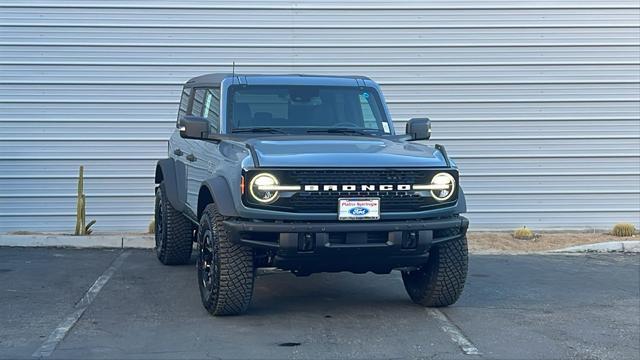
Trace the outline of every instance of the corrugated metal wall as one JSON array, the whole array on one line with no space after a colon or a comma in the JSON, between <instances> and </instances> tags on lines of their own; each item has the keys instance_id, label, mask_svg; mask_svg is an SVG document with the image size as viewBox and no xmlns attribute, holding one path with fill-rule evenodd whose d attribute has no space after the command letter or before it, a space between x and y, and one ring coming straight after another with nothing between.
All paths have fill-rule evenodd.
<instances>
[{"instance_id":1,"label":"corrugated metal wall","mask_svg":"<svg viewBox=\"0 0 640 360\"><path fill-rule=\"evenodd\" d=\"M154 161L166 155L166 140L174 127L180 84L192 76L208 72L229 71L232 60L242 72L280 73L365 74L381 83L399 130L409 117L429 115L434 123L434 141L444 143L461 167L474 229L509 228L524 224L535 229L605 227L622 220L638 222L640 215L640 14L638 0L490 1L223 1L46 1L0 2L0 230L70 230L74 227L75 187L78 165L85 164L88 217L98 219L96 230L144 230L152 215Z\"/></svg>"}]
</instances>

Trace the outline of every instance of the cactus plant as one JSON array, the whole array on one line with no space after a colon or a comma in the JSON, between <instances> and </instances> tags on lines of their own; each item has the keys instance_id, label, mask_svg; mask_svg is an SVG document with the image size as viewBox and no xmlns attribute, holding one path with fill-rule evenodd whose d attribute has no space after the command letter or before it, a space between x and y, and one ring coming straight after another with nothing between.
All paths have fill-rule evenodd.
<instances>
[{"instance_id":1,"label":"cactus plant","mask_svg":"<svg viewBox=\"0 0 640 360\"><path fill-rule=\"evenodd\" d=\"M531 240L535 238L535 234L529 229L525 226L522 226L524 227L515 230L513 234L513 237L517 239L524 240Z\"/></svg>"},{"instance_id":2,"label":"cactus plant","mask_svg":"<svg viewBox=\"0 0 640 360\"><path fill-rule=\"evenodd\" d=\"M152 218L148 226L148 233L150 234L154 234L155 232L155 218Z\"/></svg>"},{"instance_id":3,"label":"cactus plant","mask_svg":"<svg viewBox=\"0 0 640 360\"><path fill-rule=\"evenodd\" d=\"M630 223L618 223L616 224L615 224L611 232L612 235L619 237L625 237L632 236L635 234L636 230L634 225Z\"/></svg>"},{"instance_id":4,"label":"cactus plant","mask_svg":"<svg viewBox=\"0 0 640 360\"><path fill-rule=\"evenodd\" d=\"M83 166L80 166L79 171L78 183L77 188L77 203L76 218L75 235L88 235L92 233L91 226L95 224L97 220L92 220L86 225L86 196L84 193L84 172Z\"/></svg>"}]
</instances>

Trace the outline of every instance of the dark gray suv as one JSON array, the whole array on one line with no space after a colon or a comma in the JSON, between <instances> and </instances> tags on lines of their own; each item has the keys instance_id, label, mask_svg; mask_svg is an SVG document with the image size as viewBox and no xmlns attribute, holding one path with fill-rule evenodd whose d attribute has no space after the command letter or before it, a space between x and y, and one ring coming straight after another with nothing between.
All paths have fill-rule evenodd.
<instances>
[{"instance_id":1,"label":"dark gray suv","mask_svg":"<svg viewBox=\"0 0 640 360\"><path fill-rule=\"evenodd\" d=\"M400 270L407 291L413 301L424 306L446 306L455 302L463 291L468 265L466 235L468 220L459 214L466 212L465 198L459 183L458 170L441 145L428 146L414 141L430 139L431 126L427 118L413 118L406 125L406 135L396 135L384 98L377 84L368 78L358 76L263 75L209 74L190 79L183 87L176 128L169 142L167 159L158 161L155 175L156 189L155 221L156 253L163 264L184 264L190 260L193 242L197 244L197 273L202 302L211 315L227 315L244 313L250 305L257 267L275 267L302 276L317 272L389 273L393 269Z\"/></svg>"}]
</instances>

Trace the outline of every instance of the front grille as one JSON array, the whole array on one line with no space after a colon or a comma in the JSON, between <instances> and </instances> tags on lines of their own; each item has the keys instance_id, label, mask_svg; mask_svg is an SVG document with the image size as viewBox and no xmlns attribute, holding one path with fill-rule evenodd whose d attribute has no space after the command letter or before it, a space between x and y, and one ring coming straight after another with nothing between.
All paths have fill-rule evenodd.
<instances>
[{"instance_id":1,"label":"front grille","mask_svg":"<svg viewBox=\"0 0 640 360\"><path fill-rule=\"evenodd\" d=\"M353 184L357 185L362 184L397 184L402 183L409 184L424 183L430 179L433 171L426 170L394 169L348 170L332 169L314 170L304 169L287 171L287 176L293 181L298 184Z\"/></svg>"},{"instance_id":2,"label":"front grille","mask_svg":"<svg viewBox=\"0 0 640 360\"><path fill-rule=\"evenodd\" d=\"M252 204L252 206L302 213L337 213L339 198L380 198L380 211L384 213L395 212L408 212L421 211L434 208L449 206L457 200L455 194L448 202L440 203L433 199L428 191L393 191L301 191L288 196L283 196L274 203L268 205ZM436 173L444 170L438 169L362 169L358 170L340 169L283 169L279 170L268 171L275 174L283 184L308 185L339 185L356 185L359 190L359 185L370 185L427 184ZM457 181L457 173L452 173Z\"/></svg>"}]
</instances>

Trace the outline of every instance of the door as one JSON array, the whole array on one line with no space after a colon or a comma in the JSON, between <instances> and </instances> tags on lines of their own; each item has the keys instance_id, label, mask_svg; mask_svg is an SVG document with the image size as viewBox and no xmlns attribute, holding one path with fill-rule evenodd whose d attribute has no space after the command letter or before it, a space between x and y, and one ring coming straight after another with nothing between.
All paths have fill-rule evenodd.
<instances>
[{"instance_id":1,"label":"door","mask_svg":"<svg viewBox=\"0 0 640 360\"><path fill-rule=\"evenodd\" d=\"M190 152L185 157L187 165L187 205L197 214L198 197L200 188L203 182L207 179L213 176L214 170L218 163L220 158L217 143L211 141L201 140L190 140ZM220 90L217 88L196 88L194 91L193 103L191 109L191 114L195 116L200 116L206 118L209 123L209 133L214 134L219 133L219 128Z\"/></svg>"},{"instance_id":2,"label":"door","mask_svg":"<svg viewBox=\"0 0 640 360\"><path fill-rule=\"evenodd\" d=\"M179 126L180 119L188 113L192 94L192 88L183 88L176 123L176 129L173 133L169 141L168 150L168 156L174 160L176 175L176 181L178 201L185 204L187 196L187 169L185 156L191 152L189 140L180 137Z\"/></svg>"}]
</instances>

